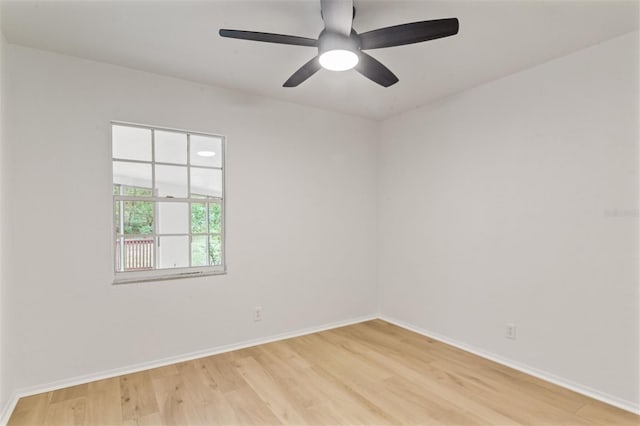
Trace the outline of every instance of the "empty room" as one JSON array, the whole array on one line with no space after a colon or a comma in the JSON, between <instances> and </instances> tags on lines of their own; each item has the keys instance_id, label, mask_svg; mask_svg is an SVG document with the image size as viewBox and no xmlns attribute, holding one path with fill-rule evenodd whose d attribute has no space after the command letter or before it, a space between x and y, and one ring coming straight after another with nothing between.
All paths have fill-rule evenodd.
<instances>
[{"instance_id":1,"label":"empty room","mask_svg":"<svg viewBox=\"0 0 640 426\"><path fill-rule=\"evenodd\" d=\"M0 425L640 425L640 108L640 0L0 0Z\"/></svg>"}]
</instances>

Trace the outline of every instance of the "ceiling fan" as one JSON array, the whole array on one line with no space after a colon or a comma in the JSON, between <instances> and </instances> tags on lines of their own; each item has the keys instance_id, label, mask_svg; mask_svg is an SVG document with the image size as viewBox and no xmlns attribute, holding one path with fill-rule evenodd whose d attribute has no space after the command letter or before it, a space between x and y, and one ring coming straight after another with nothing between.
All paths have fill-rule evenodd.
<instances>
[{"instance_id":1,"label":"ceiling fan","mask_svg":"<svg viewBox=\"0 0 640 426\"><path fill-rule=\"evenodd\" d=\"M415 22L382 28L358 34L352 27L355 10L352 0L321 0L321 15L324 22L324 28L316 39L296 36L240 30L220 29L219 34L223 37L291 45L314 47L318 48L318 54L295 72L282 86L287 87L296 87L322 68L337 71L342 71L354 68L358 72L367 78L384 87L388 87L398 82L398 78L384 65L366 53L365 50L391 47L421 42L451 36L458 33L459 23L457 18L441 19Z\"/></svg>"}]
</instances>

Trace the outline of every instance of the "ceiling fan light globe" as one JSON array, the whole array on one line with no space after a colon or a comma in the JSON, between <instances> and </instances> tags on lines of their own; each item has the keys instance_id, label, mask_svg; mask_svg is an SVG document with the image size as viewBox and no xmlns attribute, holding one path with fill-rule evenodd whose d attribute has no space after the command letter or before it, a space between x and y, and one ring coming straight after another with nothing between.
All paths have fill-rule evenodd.
<instances>
[{"instance_id":1,"label":"ceiling fan light globe","mask_svg":"<svg viewBox=\"0 0 640 426\"><path fill-rule=\"evenodd\" d=\"M330 50L323 53L319 56L319 61L322 67L328 70L335 71L345 71L354 68L358 63L359 59L357 54L353 51L340 49L333 49L335 50Z\"/></svg>"}]
</instances>

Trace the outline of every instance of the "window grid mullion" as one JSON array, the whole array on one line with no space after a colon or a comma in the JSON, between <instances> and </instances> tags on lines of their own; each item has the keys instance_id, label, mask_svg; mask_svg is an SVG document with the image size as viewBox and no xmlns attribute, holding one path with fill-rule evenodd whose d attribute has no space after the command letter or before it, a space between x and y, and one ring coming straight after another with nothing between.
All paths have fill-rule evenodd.
<instances>
[{"instance_id":1,"label":"window grid mullion","mask_svg":"<svg viewBox=\"0 0 640 426\"><path fill-rule=\"evenodd\" d=\"M219 236L223 234L216 232L207 233L201 232L199 233L169 233L157 234L153 233L145 234L115 234L119 238L129 238L150 239L159 236L167 237L172 236L187 236L191 235L196 236Z\"/></svg>"},{"instance_id":2,"label":"window grid mullion","mask_svg":"<svg viewBox=\"0 0 640 426\"><path fill-rule=\"evenodd\" d=\"M223 267L226 263L225 256L226 258L226 242L225 207L226 203L221 202L220 203L220 262ZM226 195L226 146L223 140L221 144L221 166L225 169L222 173L222 185L221 194L224 198Z\"/></svg>"},{"instance_id":3,"label":"window grid mullion","mask_svg":"<svg viewBox=\"0 0 640 426\"><path fill-rule=\"evenodd\" d=\"M123 271L125 270L125 261L124 256L125 252L124 241L124 237L120 238L120 270ZM122 234L124 235L124 205L125 201L120 201L119 205L120 215L119 226ZM123 192L123 186L119 184L119 192L121 196Z\"/></svg>"},{"instance_id":4,"label":"window grid mullion","mask_svg":"<svg viewBox=\"0 0 640 426\"><path fill-rule=\"evenodd\" d=\"M210 205L207 201L207 203L205 203L206 219L207 228L206 247L206 253L205 253L207 260L207 265L209 266L212 264L210 256L210 237L211 239L210 231Z\"/></svg>"},{"instance_id":5,"label":"window grid mullion","mask_svg":"<svg viewBox=\"0 0 640 426\"><path fill-rule=\"evenodd\" d=\"M137 164L142 164L149 165L153 162L142 160L127 159L115 158L115 157L111 160L118 162L130 163ZM185 167L187 164L183 163L159 162L154 162L155 165L173 166ZM191 165L192 168L197 168L215 170L221 170L224 168L213 166L195 165Z\"/></svg>"},{"instance_id":6,"label":"window grid mullion","mask_svg":"<svg viewBox=\"0 0 640 426\"><path fill-rule=\"evenodd\" d=\"M158 269L158 255L160 244L160 239L158 236L158 209L157 202L153 202L152 206L153 222L153 260L152 269ZM151 129L152 139L152 185L152 194L155 199L158 195L157 192L156 177L155 170L156 166L155 161L155 129Z\"/></svg>"},{"instance_id":7,"label":"window grid mullion","mask_svg":"<svg viewBox=\"0 0 640 426\"><path fill-rule=\"evenodd\" d=\"M121 196L115 196L116 201L150 202L162 203L167 202L188 203L192 202L197 203L205 203L209 202L214 203L220 203L223 199L220 197L214 197L198 199L199 198L167 197L158 197L136 196L132 196L125 195Z\"/></svg>"},{"instance_id":8,"label":"window grid mullion","mask_svg":"<svg viewBox=\"0 0 640 426\"><path fill-rule=\"evenodd\" d=\"M192 232L192 205L191 200L188 205L188 221L189 243L189 247L188 251L189 259L189 266L192 267L193 265L192 253L193 251L193 239L191 234ZM187 133L187 194L190 200L191 198L191 184L190 161L190 146L191 134Z\"/></svg>"}]
</instances>

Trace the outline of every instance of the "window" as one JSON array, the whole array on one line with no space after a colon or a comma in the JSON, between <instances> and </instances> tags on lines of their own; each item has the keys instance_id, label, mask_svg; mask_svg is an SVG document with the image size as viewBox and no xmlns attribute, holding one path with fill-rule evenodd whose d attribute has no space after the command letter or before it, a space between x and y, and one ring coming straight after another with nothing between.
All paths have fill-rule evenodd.
<instances>
[{"instance_id":1,"label":"window","mask_svg":"<svg viewBox=\"0 0 640 426\"><path fill-rule=\"evenodd\" d=\"M224 246L224 140L221 136L112 122L112 143L115 282L127 282L221 273L225 271Z\"/></svg>"}]
</instances>

